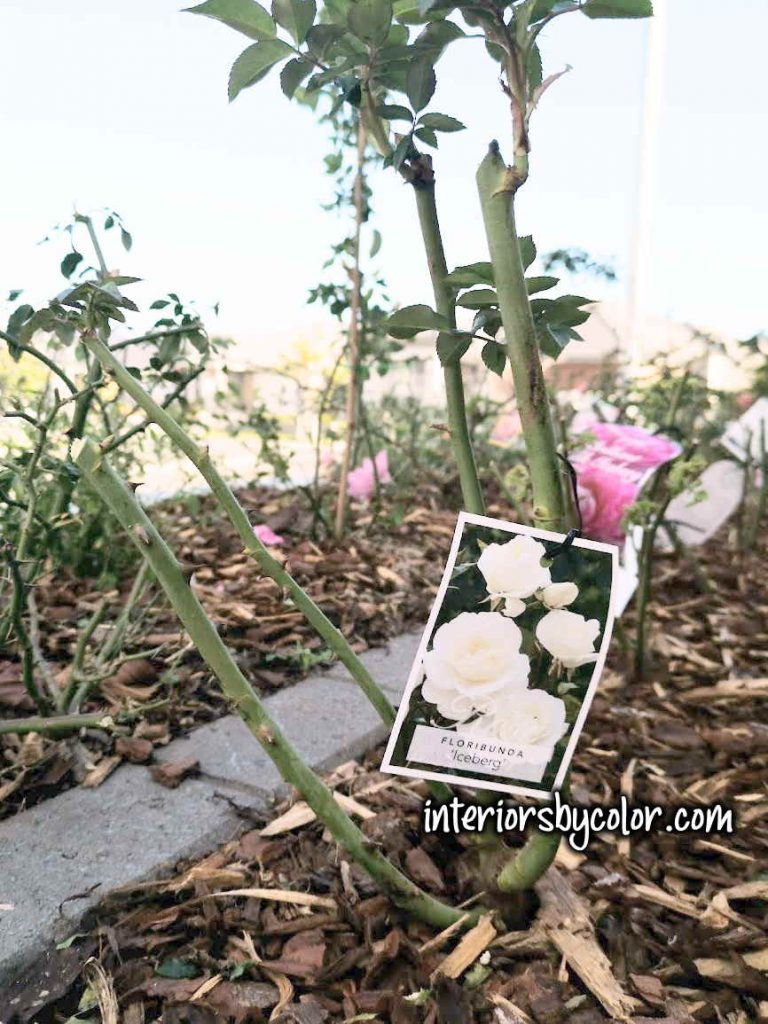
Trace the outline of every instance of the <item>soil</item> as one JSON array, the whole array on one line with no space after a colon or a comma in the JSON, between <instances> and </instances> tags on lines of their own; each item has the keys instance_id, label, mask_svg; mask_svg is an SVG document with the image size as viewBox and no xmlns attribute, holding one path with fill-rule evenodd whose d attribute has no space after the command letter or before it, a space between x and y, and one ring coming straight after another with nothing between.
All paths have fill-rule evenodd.
<instances>
[{"instance_id":1,"label":"soil","mask_svg":"<svg viewBox=\"0 0 768 1024\"><path fill-rule=\"evenodd\" d=\"M562 843L557 863L530 895L511 898L493 890L498 855L465 837L425 835L420 823L424 786L377 773L378 756L337 769L328 782L353 799L363 831L415 881L452 904L481 902L494 914L462 939L408 920L295 803L277 809L268 823L244 809L244 837L198 863L181 865L171 877L112 895L68 947L57 949L0 1002L0 1021L64 1021L81 1006L81 1020L192 1022L276 1020L304 1024L362 1021L521 1024L590 1024L613 1019L740 1024L768 1018L768 724L768 649L765 547L737 556L723 534L698 553L710 590L700 594L689 563L663 555L656 565L651 633L654 654L644 681L631 681L621 643L616 643L575 756L571 790L576 805L614 807L622 794L636 804L709 808L714 802L735 809L736 831L680 834L663 829L627 838L602 833L581 853ZM287 563L359 647L377 642L425 619L447 553L454 517L435 504L413 510L399 526L379 529L360 519L345 545L314 546L280 523ZM185 557L206 565L199 589L262 690L284 685L298 676L266 657L297 644L311 651L313 642L300 622L279 620L280 596L243 562L227 528L174 516ZM211 683L191 656L183 655L171 702L149 716L167 736L223 711ZM84 736L80 742L102 759L113 756L112 738ZM67 652L67 624L46 630L46 650ZM62 744L36 738L39 752L54 766ZM25 781L41 770L32 764L17 791L17 807L34 798ZM161 743L140 723L124 741L146 738ZM625 643L632 644L632 610L621 621ZM71 603L77 612L86 597L73 589ZM171 628L160 612L151 629ZM169 640L157 667L176 650ZM504 842L516 847L521 837L509 833ZM100 699L117 700L104 685Z\"/></svg>"}]
</instances>

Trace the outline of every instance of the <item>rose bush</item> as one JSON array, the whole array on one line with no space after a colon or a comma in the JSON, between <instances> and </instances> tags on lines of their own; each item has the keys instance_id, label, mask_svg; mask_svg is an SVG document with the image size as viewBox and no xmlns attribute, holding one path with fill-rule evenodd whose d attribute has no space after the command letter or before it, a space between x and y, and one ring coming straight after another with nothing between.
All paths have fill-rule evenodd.
<instances>
[{"instance_id":1,"label":"rose bush","mask_svg":"<svg viewBox=\"0 0 768 1024\"><path fill-rule=\"evenodd\" d=\"M582 615L562 609L557 609L548 612L539 622L536 628L536 636L541 645L558 661L567 669L573 669L597 660L598 655L594 650L594 644L600 632L600 622L596 619L588 620Z\"/></svg>"},{"instance_id":2,"label":"rose bush","mask_svg":"<svg viewBox=\"0 0 768 1024\"><path fill-rule=\"evenodd\" d=\"M579 426L595 438L593 442L574 454L572 460L577 473L579 502L584 534L594 539L612 543L622 543L624 539L622 520L627 510L636 500L646 476L679 454L681 446L663 435L655 435L640 427L581 419Z\"/></svg>"},{"instance_id":3,"label":"rose bush","mask_svg":"<svg viewBox=\"0 0 768 1024\"><path fill-rule=\"evenodd\" d=\"M527 686L530 668L529 658L520 652L522 633L515 623L497 612L462 612L449 622L443 624L435 632L432 649L424 658L425 681L422 688L423 698L436 705L442 717L461 722L477 711L488 712L494 707L494 695L525 690Z\"/></svg>"}]
</instances>

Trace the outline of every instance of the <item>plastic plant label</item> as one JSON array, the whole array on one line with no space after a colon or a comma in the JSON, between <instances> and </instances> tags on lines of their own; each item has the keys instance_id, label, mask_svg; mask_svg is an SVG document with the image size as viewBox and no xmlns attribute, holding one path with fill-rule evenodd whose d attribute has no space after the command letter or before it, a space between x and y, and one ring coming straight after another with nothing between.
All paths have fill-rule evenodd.
<instances>
[{"instance_id":1,"label":"plastic plant label","mask_svg":"<svg viewBox=\"0 0 768 1024\"><path fill-rule=\"evenodd\" d=\"M688 546L698 546L709 540L731 517L737 510L743 498L746 471L742 465L730 459L723 459L710 464L698 479L697 485L680 494L671 501L666 512L666 520L673 524L680 540ZM672 548L671 539L667 538L666 549ZM703 489L704 498L699 501L699 493Z\"/></svg>"},{"instance_id":2,"label":"plastic plant label","mask_svg":"<svg viewBox=\"0 0 768 1024\"><path fill-rule=\"evenodd\" d=\"M755 401L745 413L737 420L730 423L726 428L720 443L732 454L740 459L750 459L759 464L762 458L764 446L768 447L768 398L762 397Z\"/></svg>"},{"instance_id":3,"label":"plastic plant label","mask_svg":"<svg viewBox=\"0 0 768 1024\"><path fill-rule=\"evenodd\" d=\"M613 545L580 539L563 548L563 535L462 512L459 517L447 565L412 668L381 768L391 774L451 782L466 786L546 798L562 785L604 665L613 624L613 585L618 565L618 549Z\"/></svg>"}]
</instances>

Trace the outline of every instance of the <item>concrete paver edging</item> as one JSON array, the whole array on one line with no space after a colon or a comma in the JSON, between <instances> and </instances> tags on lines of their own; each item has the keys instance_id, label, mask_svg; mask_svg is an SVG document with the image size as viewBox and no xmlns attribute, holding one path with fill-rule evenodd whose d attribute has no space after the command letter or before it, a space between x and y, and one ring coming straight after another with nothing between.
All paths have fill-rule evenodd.
<instances>
[{"instance_id":1,"label":"concrete paver edging","mask_svg":"<svg viewBox=\"0 0 768 1024\"><path fill-rule=\"evenodd\" d=\"M276 769L239 718L230 716L200 728L155 752L158 761L176 761L191 755L199 759L201 774L172 791L153 782L146 767L122 765L97 790L72 789L0 824L0 986L7 983L53 944L73 933L82 917L112 889L156 877L184 858L206 853L248 827L233 805L265 808L286 789ZM287 735L313 767L324 771L362 754L384 738L388 732L367 700L340 664L319 675L312 676L266 699L266 704ZM400 699L421 634L409 633L364 654L361 658L394 703Z\"/></svg>"}]
</instances>

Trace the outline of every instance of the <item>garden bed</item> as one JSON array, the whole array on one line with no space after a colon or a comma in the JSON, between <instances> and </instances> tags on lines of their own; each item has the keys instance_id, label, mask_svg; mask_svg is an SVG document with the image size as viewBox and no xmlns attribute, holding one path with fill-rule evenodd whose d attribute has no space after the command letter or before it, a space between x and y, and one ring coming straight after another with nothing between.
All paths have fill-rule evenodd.
<instances>
[{"instance_id":1,"label":"garden bed","mask_svg":"<svg viewBox=\"0 0 768 1024\"><path fill-rule=\"evenodd\" d=\"M308 540L311 519L303 503L288 493L252 489L239 495L253 517L269 524L285 541L273 550L358 651L381 644L409 628L421 628L432 604L456 522L438 488L424 489L407 509L391 500L376 519L368 508L357 507L352 530L341 544ZM114 733L93 727L72 738L2 736L4 763L0 777L0 817L13 814L75 784L98 785L123 760L149 762L155 747L230 712L219 688L183 636L171 609L161 603L148 611L139 646L156 650L155 656L128 662L102 683L85 709L111 715L120 709L148 710L132 724ZM651 675L656 687L699 688L730 676L758 677L768 675L768 576L763 545L737 561L719 536L698 553L712 589L707 595L697 591L690 565L673 555L659 559L651 614L656 656ZM196 591L259 693L273 692L330 662L330 654L298 612L286 604L278 588L244 553L229 523L214 515L210 498L181 498L156 510L157 521L192 574ZM103 596L91 580L48 580L37 590L42 648L56 677L64 681L80 626ZM7 717L31 713L16 662L0 660L0 712ZM626 666L620 643L613 642L607 681L617 683ZM130 583L129 575L120 588L109 593L111 615L116 615ZM631 605L618 630L619 640L632 641L633 613ZM514 519L510 508L496 503L488 513ZM729 710L738 718L746 706L732 700Z\"/></svg>"},{"instance_id":2,"label":"garden bed","mask_svg":"<svg viewBox=\"0 0 768 1024\"><path fill-rule=\"evenodd\" d=\"M608 1018L612 999L624 1000L635 1019L650 1017L674 1021L757 1020L768 994L764 973L766 887L760 873L768 855L768 730L766 726L768 643L764 545L737 562L717 537L699 554L712 591L698 593L689 566L674 555L658 561L652 623L655 656L646 681L628 682L620 643L615 646L576 754L571 791L576 804L612 806L622 793L636 802L668 806L722 802L737 809L735 836L660 833L623 840L606 834L594 840L585 856L563 846L558 867L531 897L511 902L487 893L483 900L504 912L492 941L456 980L429 981L457 939L452 935L431 946L434 934L402 917L354 866L347 865L322 829L286 805L270 823L247 807L252 827L239 841L159 882L145 884L111 897L68 947L51 952L39 1022L73 1013L88 981L103 994L113 986L126 1020L265 1020L282 999L284 1020L312 1024L353 1018L410 1021L480 1021L590 1024ZM313 546L282 525L286 558L295 573L310 556L319 594L341 594L353 617L369 599L377 614L345 623L361 643L385 638L390 625L425 617L448 546L453 515L423 507L397 527L402 544L388 544L362 519L345 548ZM378 752L361 765L349 764L333 774L331 784L353 799L362 827L414 880L456 903L469 898L493 872L469 842L421 835L418 821L423 787L377 773ZM211 566L202 599L246 604L262 586L256 571L227 575L231 566L243 565L225 528L196 528L172 507L167 513L190 556ZM225 710L210 680L194 661L185 662L191 694L151 713L161 741ZM248 653L249 672L263 688L264 654L298 642L310 650L312 641L303 625L260 640L219 612L229 642ZM610 962L609 980L601 983L562 955L554 922L565 915L564 901L579 918L586 962L602 948ZM33 970L14 993L19 1020L44 983ZM116 757L104 736L82 738L98 765ZM232 889L271 890L267 895L211 896ZM82 963L95 954L108 981L94 984L96 968ZM632 640L632 610L622 619L625 639ZM375 572L378 565L397 573L403 584ZM156 629L170 628L171 620L158 611ZM299 676L284 671L272 688ZM44 749L71 746L37 739ZM62 626L47 633L53 643ZM261 609L258 629L270 612Z\"/></svg>"},{"instance_id":3,"label":"garden bed","mask_svg":"<svg viewBox=\"0 0 768 1024\"><path fill-rule=\"evenodd\" d=\"M451 541L455 519L436 489L422 489L421 500L405 509L391 502L375 520L369 508L356 508L352 529L342 543L308 540L311 517L291 493L254 489L239 494L255 521L267 522L285 541L271 549L358 651L387 643L389 639L425 621ZM175 614L162 600L147 610L138 643L124 653L153 649L155 655L127 662L102 682L82 711L111 714L124 709L147 710L123 737L96 728L85 730L76 741L33 734L26 737L1 736L4 760L0 781L0 819L79 782L96 785L123 759L151 760L152 748L230 712L220 690L179 629ZM333 657L299 613L286 603L277 585L245 554L229 522L214 515L211 498L184 497L153 510L157 523L193 576L194 589L257 690L267 695L330 663ZM108 622L116 617L131 585L131 570L117 587L105 588L86 578L47 578L35 593L40 619L40 646L59 684L64 685L80 630L105 595L109 600ZM0 659L0 718L29 716L35 710L22 685L19 662Z\"/></svg>"}]
</instances>

